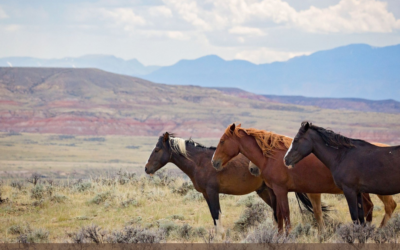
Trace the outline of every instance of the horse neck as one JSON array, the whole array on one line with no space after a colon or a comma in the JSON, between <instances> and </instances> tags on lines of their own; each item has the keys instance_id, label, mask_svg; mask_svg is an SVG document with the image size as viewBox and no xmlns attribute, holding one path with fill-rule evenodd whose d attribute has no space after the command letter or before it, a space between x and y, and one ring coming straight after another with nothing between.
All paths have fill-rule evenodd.
<instances>
[{"instance_id":1,"label":"horse neck","mask_svg":"<svg viewBox=\"0 0 400 250\"><path fill-rule=\"evenodd\" d=\"M173 163L179 168L187 175L188 175L191 179L194 174L194 171L198 164L197 165L198 159L198 154L188 147L187 150L187 154L188 152L189 159L188 159L182 155L177 153L172 153L171 157L170 162Z\"/></svg>"},{"instance_id":2,"label":"horse neck","mask_svg":"<svg viewBox=\"0 0 400 250\"><path fill-rule=\"evenodd\" d=\"M261 168L266 164L268 159L264 156L262 151L259 147L254 137L246 134L240 137L236 137L239 141L239 145L240 153L241 153L257 166Z\"/></svg>"},{"instance_id":3,"label":"horse neck","mask_svg":"<svg viewBox=\"0 0 400 250\"><path fill-rule=\"evenodd\" d=\"M335 168L338 157L338 154L340 154L340 149L337 149L326 145L326 144L322 139L318 133L314 131L312 135L313 146L312 151L313 154L332 171Z\"/></svg>"}]
</instances>

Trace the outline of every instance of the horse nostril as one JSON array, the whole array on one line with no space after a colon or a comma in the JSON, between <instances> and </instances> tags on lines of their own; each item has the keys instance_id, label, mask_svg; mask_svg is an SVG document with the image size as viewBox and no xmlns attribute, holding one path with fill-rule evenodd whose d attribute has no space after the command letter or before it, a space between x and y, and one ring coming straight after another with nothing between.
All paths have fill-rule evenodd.
<instances>
[{"instance_id":1,"label":"horse nostril","mask_svg":"<svg viewBox=\"0 0 400 250\"><path fill-rule=\"evenodd\" d=\"M148 167L145 167L145 171L146 173L148 169L146 168Z\"/></svg>"}]
</instances>

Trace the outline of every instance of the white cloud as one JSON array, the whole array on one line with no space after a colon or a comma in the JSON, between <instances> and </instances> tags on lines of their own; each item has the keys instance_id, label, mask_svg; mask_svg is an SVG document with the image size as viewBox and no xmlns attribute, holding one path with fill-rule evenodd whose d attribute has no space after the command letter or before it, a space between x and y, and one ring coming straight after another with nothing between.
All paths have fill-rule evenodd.
<instances>
[{"instance_id":1,"label":"white cloud","mask_svg":"<svg viewBox=\"0 0 400 250\"><path fill-rule=\"evenodd\" d=\"M245 35L262 36L266 35L264 34L266 33L261 30L262 29L249 27L240 26L236 26L232 28L227 31L232 34Z\"/></svg>"},{"instance_id":2,"label":"white cloud","mask_svg":"<svg viewBox=\"0 0 400 250\"><path fill-rule=\"evenodd\" d=\"M105 18L109 18L116 22L116 24L123 25L125 30L130 30L135 27L138 26L142 26L146 24L146 22L144 18L140 16L135 14L133 10L129 8L122 8L110 9L101 8L103 9L99 9L99 13L103 15Z\"/></svg>"},{"instance_id":3,"label":"white cloud","mask_svg":"<svg viewBox=\"0 0 400 250\"><path fill-rule=\"evenodd\" d=\"M161 16L163 17L167 17L169 18L173 16L172 12L168 7L164 6L154 6L149 8L149 14L154 17L156 17L156 18Z\"/></svg>"},{"instance_id":4,"label":"white cloud","mask_svg":"<svg viewBox=\"0 0 400 250\"><path fill-rule=\"evenodd\" d=\"M289 52L272 50L267 48L261 48L259 49L247 50L241 51L237 53L236 54L234 58L237 59L245 60L260 64L261 63L268 63L278 61L285 61L294 57L304 55L308 55L312 53L310 52Z\"/></svg>"},{"instance_id":5,"label":"white cloud","mask_svg":"<svg viewBox=\"0 0 400 250\"><path fill-rule=\"evenodd\" d=\"M355 33L371 32L388 33L396 29L400 29L400 20L396 20L395 16L387 10L387 3L374 0L341 0L338 4L324 9L320 9L313 7L307 10L298 12L294 20L294 25L308 32L323 32L327 33L332 32Z\"/></svg>"},{"instance_id":6,"label":"white cloud","mask_svg":"<svg viewBox=\"0 0 400 250\"><path fill-rule=\"evenodd\" d=\"M8 18L8 16L4 10L0 7L0 19L4 19Z\"/></svg>"}]
</instances>

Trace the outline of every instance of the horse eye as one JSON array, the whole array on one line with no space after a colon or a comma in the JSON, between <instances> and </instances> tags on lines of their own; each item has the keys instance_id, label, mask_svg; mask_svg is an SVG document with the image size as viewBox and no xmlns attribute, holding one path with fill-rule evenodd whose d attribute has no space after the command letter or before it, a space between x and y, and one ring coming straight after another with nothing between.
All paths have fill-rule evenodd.
<instances>
[{"instance_id":1,"label":"horse eye","mask_svg":"<svg viewBox=\"0 0 400 250\"><path fill-rule=\"evenodd\" d=\"M160 148L155 148L155 152L159 152L160 150Z\"/></svg>"},{"instance_id":2,"label":"horse eye","mask_svg":"<svg viewBox=\"0 0 400 250\"><path fill-rule=\"evenodd\" d=\"M221 139L220 144L223 144L225 142L222 140Z\"/></svg>"}]
</instances>

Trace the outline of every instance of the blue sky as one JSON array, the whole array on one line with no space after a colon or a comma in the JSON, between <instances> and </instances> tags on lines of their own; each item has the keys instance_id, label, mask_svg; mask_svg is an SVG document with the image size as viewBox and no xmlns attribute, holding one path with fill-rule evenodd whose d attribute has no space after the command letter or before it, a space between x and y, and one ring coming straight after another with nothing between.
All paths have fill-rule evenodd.
<instances>
[{"instance_id":1,"label":"blue sky","mask_svg":"<svg viewBox=\"0 0 400 250\"><path fill-rule=\"evenodd\" d=\"M0 0L0 57L19 56L28 56L46 58L74 57L89 54L109 54L126 59L136 58L146 65L170 65L181 59L192 59L211 54L215 54L227 60L242 59L257 63L264 63L286 60L295 56L354 43L365 43L375 46L386 46L400 43L400 1L396 0L255 0L132 0L73 0L65 1L43 0L30 1L22 0Z\"/></svg>"}]
</instances>

